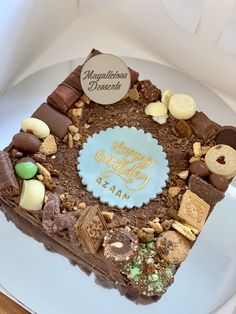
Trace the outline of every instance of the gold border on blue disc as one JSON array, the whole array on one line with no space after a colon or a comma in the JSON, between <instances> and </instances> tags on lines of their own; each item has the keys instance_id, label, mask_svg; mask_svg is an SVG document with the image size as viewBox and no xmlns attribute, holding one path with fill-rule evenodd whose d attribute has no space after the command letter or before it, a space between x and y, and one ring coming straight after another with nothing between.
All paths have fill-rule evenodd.
<instances>
[{"instance_id":1,"label":"gold border on blue disc","mask_svg":"<svg viewBox=\"0 0 236 314\"><path fill-rule=\"evenodd\" d=\"M125 208L141 207L145 204L147 204L159 194L161 193L169 177L169 172L168 161L161 145L154 139L150 133L145 133L143 130L125 126L106 129L89 137L80 151L77 168L80 177L87 190L92 193L95 198L99 198L102 203L105 203L112 207Z\"/></svg>"}]
</instances>

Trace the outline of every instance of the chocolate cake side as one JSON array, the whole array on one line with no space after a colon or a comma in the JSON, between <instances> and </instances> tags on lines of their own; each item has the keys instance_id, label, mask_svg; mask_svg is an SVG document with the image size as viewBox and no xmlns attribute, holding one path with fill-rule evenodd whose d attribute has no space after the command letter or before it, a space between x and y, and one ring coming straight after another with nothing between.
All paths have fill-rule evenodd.
<instances>
[{"instance_id":1,"label":"chocolate cake side","mask_svg":"<svg viewBox=\"0 0 236 314\"><path fill-rule=\"evenodd\" d=\"M81 86L80 77L82 66L78 66L52 93L48 98L35 112L32 119L25 119L22 123L22 131L14 136L12 143L6 150L0 153L0 174L2 178L0 184L0 193L1 211L22 231L43 243L48 250L64 255L74 264L80 266L83 271L96 273L97 283L109 288L117 288L121 294L138 303L146 304L158 300L165 292L174 279L174 275L180 265L184 261L202 229L207 218L217 202L222 199L231 179L236 173L236 155L233 138L229 140L228 134L235 134L234 127L222 127L212 121L202 112L196 112L194 100L188 96L167 91L163 93L148 80L139 81L137 72L130 68L131 85L127 95L119 102L105 106L97 104L85 95ZM143 130L142 134L150 134L149 139L156 139L167 156L169 171L169 179L162 187L162 191L141 206L129 208L109 205L88 190L78 172L78 156L93 135L114 127L119 133L124 126L127 132ZM127 151L141 162L135 178L146 178L145 183L148 187L148 179L140 169L146 169L151 164L149 157L143 164L149 143L147 139L147 146ZM121 199L127 201L130 196L117 189L115 185L111 186L102 177L95 179L100 188L117 196L119 205ZM101 53L97 50L93 50L87 60ZM187 101L187 106L181 106ZM120 164L116 169L121 169Z\"/></svg>"}]
</instances>

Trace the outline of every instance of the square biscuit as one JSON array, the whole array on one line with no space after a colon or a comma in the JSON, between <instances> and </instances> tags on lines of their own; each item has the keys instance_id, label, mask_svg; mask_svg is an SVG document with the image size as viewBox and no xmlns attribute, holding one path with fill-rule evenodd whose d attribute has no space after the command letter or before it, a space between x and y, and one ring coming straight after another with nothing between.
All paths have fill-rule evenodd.
<instances>
[{"instance_id":1,"label":"square biscuit","mask_svg":"<svg viewBox=\"0 0 236 314\"><path fill-rule=\"evenodd\" d=\"M210 207L211 206L194 193L189 190L187 190L184 194L181 201L180 207L178 212L178 216L185 221L199 230L201 230L205 222L209 212Z\"/></svg>"},{"instance_id":2,"label":"square biscuit","mask_svg":"<svg viewBox=\"0 0 236 314\"><path fill-rule=\"evenodd\" d=\"M98 206L88 206L88 207L84 214L79 217L74 226L76 234L79 240L87 252L92 253L96 253L96 252L100 246L104 238L104 236L107 230L107 225L103 216Z\"/></svg>"}]
</instances>

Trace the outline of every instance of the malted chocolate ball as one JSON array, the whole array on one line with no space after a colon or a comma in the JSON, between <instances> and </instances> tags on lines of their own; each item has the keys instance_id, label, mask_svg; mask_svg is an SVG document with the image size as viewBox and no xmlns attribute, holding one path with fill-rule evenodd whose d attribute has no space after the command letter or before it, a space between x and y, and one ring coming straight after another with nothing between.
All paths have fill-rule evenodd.
<instances>
[{"instance_id":1,"label":"malted chocolate ball","mask_svg":"<svg viewBox=\"0 0 236 314\"><path fill-rule=\"evenodd\" d=\"M197 175L201 177L207 177L209 174L209 170L205 163L205 162L198 160L200 161L196 161L192 163L191 164L189 168L190 173Z\"/></svg>"},{"instance_id":2,"label":"malted chocolate ball","mask_svg":"<svg viewBox=\"0 0 236 314\"><path fill-rule=\"evenodd\" d=\"M227 190L229 183L226 177L222 175L211 173L209 176L209 182L217 189L224 192Z\"/></svg>"}]
</instances>

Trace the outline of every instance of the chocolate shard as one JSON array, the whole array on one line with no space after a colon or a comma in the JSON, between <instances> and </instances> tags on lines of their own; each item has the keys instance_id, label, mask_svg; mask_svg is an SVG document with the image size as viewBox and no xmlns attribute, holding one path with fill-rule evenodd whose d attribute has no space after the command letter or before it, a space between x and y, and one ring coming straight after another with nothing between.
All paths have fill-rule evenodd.
<instances>
[{"instance_id":1,"label":"chocolate shard","mask_svg":"<svg viewBox=\"0 0 236 314\"><path fill-rule=\"evenodd\" d=\"M37 118L45 122L48 126L53 134L60 138L64 138L68 130L69 125L72 125L73 123L69 118L69 117L64 114L63 114L47 103L43 103L34 113L32 117Z\"/></svg>"},{"instance_id":2,"label":"chocolate shard","mask_svg":"<svg viewBox=\"0 0 236 314\"><path fill-rule=\"evenodd\" d=\"M205 139L203 140L210 139L214 139L220 127L221 126L211 120L202 112L196 112L194 116L190 119L189 118L188 122L192 128L192 129L196 136Z\"/></svg>"},{"instance_id":3,"label":"chocolate shard","mask_svg":"<svg viewBox=\"0 0 236 314\"><path fill-rule=\"evenodd\" d=\"M78 101L81 96L83 92L78 90L77 90L71 86L65 83L63 83L58 85L56 89L48 96L47 101L48 103L60 111L64 113L76 102Z\"/></svg>"},{"instance_id":4,"label":"chocolate shard","mask_svg":"<svg viewBox=\"0 0 236 314\"><path fill-rule=\"evenodd\" d=\"M221 201L224 197L224 192L220 191L206 181L199 177L200 176L194 175L192 174L189 179L189 183L188 184L190 191L191 191L196 194L200 197L206 202L212 206L214 206L217 202Z\"/></svg>"},{"instance_id":5,"label":"chocolate shard","mask_svg":"<svg viewBox=\"0 0 236 314\"><path fill-rule=\"evenodd\" d=\"M79 217L74 226L76 234L85 251L91 253L96 253L102 243L107 230L107 225L103 216L98 206L88 206L86 211Z\"/></svg>"},{"instance_id":6,"label":"chocolate shard","mask_svg":"<svg viewBox=\"0 0 236 314\"><path fill-rule=\"evenodd\" d=\"M0 192L3 196L7 197L11 197L19 195L20 193L19 185L15 175L11 161L7 152L3 151L0 151Z\"/></svg>"}]
</instances>

